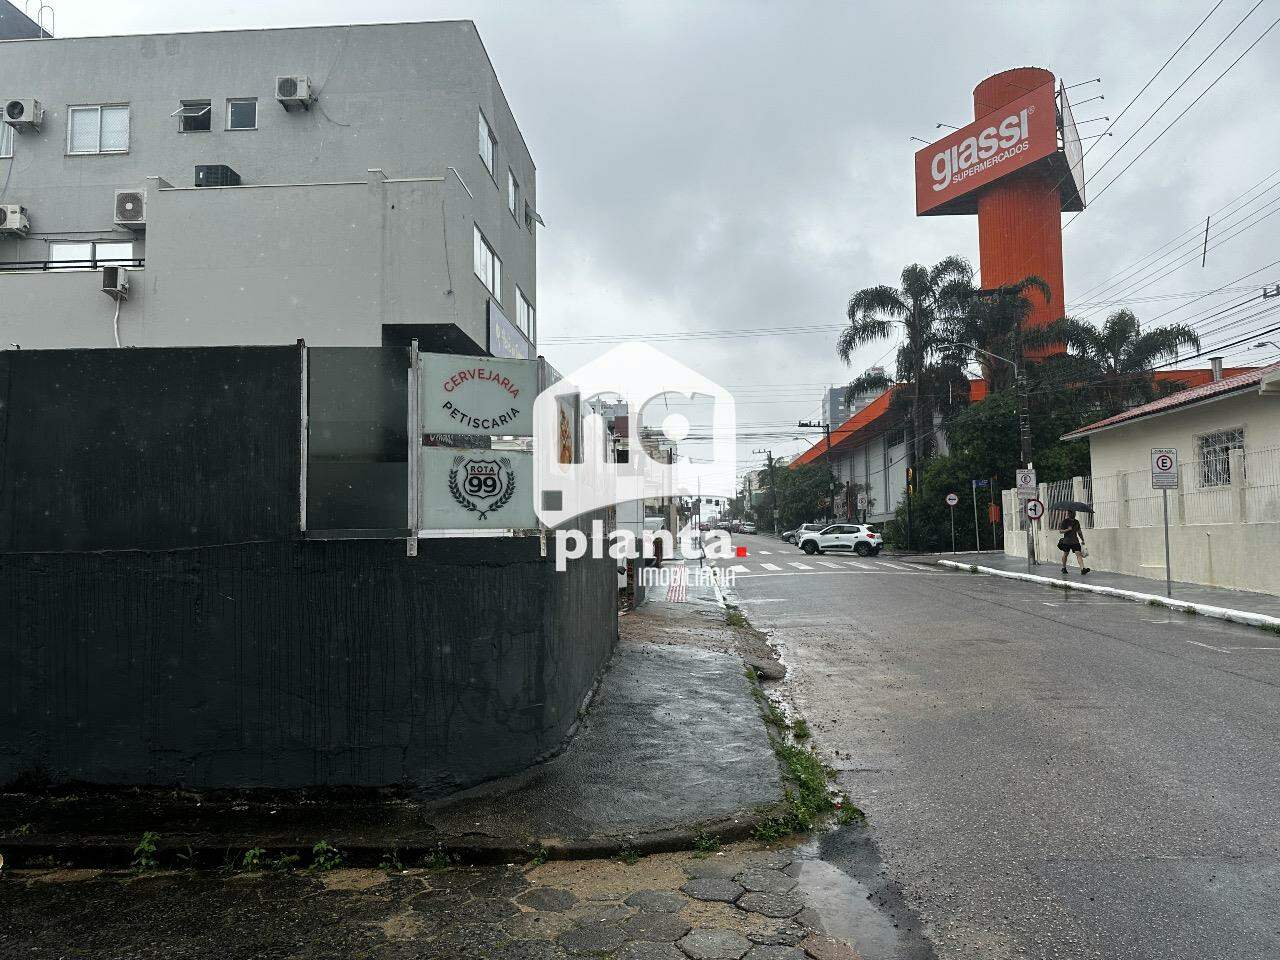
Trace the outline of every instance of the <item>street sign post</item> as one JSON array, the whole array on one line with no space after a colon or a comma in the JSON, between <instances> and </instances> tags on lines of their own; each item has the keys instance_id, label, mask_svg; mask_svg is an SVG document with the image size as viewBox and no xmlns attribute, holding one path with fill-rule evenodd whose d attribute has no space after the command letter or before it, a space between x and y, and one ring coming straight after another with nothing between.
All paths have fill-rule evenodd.
<instances>
[{"instance_id":1,"label":"street sign post","mask_svg":"<svg viewBox=\"0 0 1280 960\"><path fill-rule=\"evenodd\" d=\"M1179 488L1178 452L1176 448L1151 448L1151 472L1152 490L1161 490L1162 496L1165 555L1166 567L1166 595L1172 598L1171 556L1169 534L1168 499L1168 490Z\"/></svg>"},{"instance_id":2,"label":"street sign post","mask_svg":"<svg viewBox=\"0 0 1280 960\"><path fill-rule=\"evenodd\" d=\"M1019 468L1016 472L1017 497L1023 502L1036 498L1038 490L1036 473L1032 465L1028 463L1027 467ZM1028 571L1030 572L1035 564L1035 544L1029 521L1026 525L1026 550Z\"/></svg>"},{"instance_id":3,"label":"street sign post","mask_svg":"<svg viewBox=\"0 0 1280 960\"><path fill-rule=\"evenodd\" d=\"M1044 516L1045 508L1043 501L1036 499L1031 499L1026 502L1025 508L1027 517L1031 520L1039 520Z\"/></svg>"},{"instance_id":4,"label":"street sign post","mask_svg":"<svg viewBox=\"0 0 1280 960\"><path fill-rule=\"evenodd\" d=\"M950 509L951 521L951 529L952 551L954 555L956 553L955 526L955 508L959 501L958 495L954 493L948 493L944 499Z\"/></svg>"},{"instance_id":5,"label":"street sign post","mask_svg":"<svg viewBox=\"0 0 1280 960\"><path fill-rule=\"evenodd\" d=\"M981 553L980 534L980 529L978 517L977 489L980 484L979 480L971 479L971 491L973 504L975 533L975 547L977 552ZM981 485L985 486L987 481L981 481Z\"/></svg>"},{"instance_id":6,"label":"street sign post","mask_svg":"<svg viewBox=\"0 0 1280 960\"><path fill-rule=\"evenodd\" d=\"M868 496L864 493L858 493L856 500L856 505L859 512L861 521L864 523L866 522L866 513L868 506Z\"/></svg>"}]
</instances>

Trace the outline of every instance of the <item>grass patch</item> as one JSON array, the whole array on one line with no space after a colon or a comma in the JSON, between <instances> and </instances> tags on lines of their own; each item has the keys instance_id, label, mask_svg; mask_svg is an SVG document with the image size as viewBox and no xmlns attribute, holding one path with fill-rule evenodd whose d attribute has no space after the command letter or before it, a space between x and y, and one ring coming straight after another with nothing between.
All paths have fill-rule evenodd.
<instances>
[{"instance_id":1,"label":"grass patch","mask_svg":"<svg viewBox=\"0 0 1280 960\"><path fill-rule=\"evenodd\" d=\"M693 843L694 850L704 856L707 854L717 852L721 849L721 842L719 838L713 835L702 833L698 833L695 837Z\"/></svg>"},{"instance_id":2,"label":"grass patch","mask_svg":"<svg viewBox=\"0 0 1280 960\"><path fill-rule=\"evenodd\" d=\"M866 813L852 803L847 796L842 796L836 822L843 826L853 825L864 826L867 822Z\"/></svg>"},{"instance_id":3,"label":"grass patch","mask_svg":"<svg viewBox=\"0 0 1280 960\"><path fill-rule=\"evenodd\" d=\"M309 869L318 872L324 872L340 868L345 862L345 855L326 840L321 839L312 847L312 861Z\"/></svg>"},{"instance_id":4,"label":"grass patch","mask_svg":"<svg viewBox=\"0 0 1280 960\"><path fill-rule=\"evenodd\" d=\"M811 830L817 821L835 811L835 803L828 789L828 782L834 775L834 771L824 764L812 749L788 743L776 742L774 748L785 774L791 785L785 791L782 811L758 824L754 833L757 840L768 842L793 833Z\"/></svg>"},{"instance_id":5,"label":"grass patch","mask_svg":"<svg viewBox=\"0 0 1280 960\"><path fill-rule=\"evenodd\" d=\"M611 858L613 861L628 865L633 865L639 862L643 855L638 851L629 847L619 851Z\"/></svg>"},{"instance_id":6,"label":"grass patch","mask_svg":"<svg viewBox=\"0 0 1280 960\"><path fill-rule=\"evenodd\" d=\"M1280 635L1280 625L1270 624L1260 624L1257 628L1275 635Z\"/></svg>"},{"instance_id":7,"label":"grass patch","mask_svg":"<svg viewBox=\"0 0 1280 960\"><path fill-rule=\"evenodd\" d=\"M1149 607L1159 607L1163 605L1159 601L1154 599L1151 599L1146 602Z\"/></svg>"},{"instance_id":8,"label":"grass patch","mask_svg":"<svg viewBox=\"0 0 1280 960\"><path fill-rule=\"evenodd\" d=\"M404 866L400 858L398 849L391 849L383 854L379 864L379 869L389 873L396 872L403 872Z\"/></svg>"},{"instance_id":9,"label":"grass patch","mask_svg":"<svg viewBox=\"0 0 1280 960\"><path fill-rule=\"evenodd\" d=\"M537 867L547 862L548 858L548 852L543 845L538 845L531 849L528 865L532 867Z\"/></svg>"},{"instance_id":10,"label":"grass patch","mask_svg":"<svg viewBox=\"0 0 1280 960\"><path fill-rule=\"evenodd\" d=\"M1189 616L1198 616L1198 611L1193 607L1187 607L1184 611L1185 614Z\"/></svg>"},{"instance_id":11,"label":"grass patch","mask_svg":"<svg viewBox=\"0 0 1280 960\"><path fill-rule=\"evenodd\" d=\"M726 620L729 626L736 628L745 628L749 625L746 617L740 610L731 608L726 611Z\"/></svg>"},{"instance_id":12,"label":"grass patch","mask_svg":"<svg viewBox=\"0 0 1280 960\"><path fill-rule=\"evenodd\" d=\"M969 565L968 570L971 574L975 574L979 573L979 568L975 565Z\"/></svg>"},{"instance_id":13,"label":"grass patch","mask_svg":"<svg viewBox=\"0 0 1280 960\"><path fill-rule=\"evenodd\" d=\"M811 736L811 732L806 720L802 717L796 719L792 726L792 733L795 739L802 742L808 740Z\"/></svg>"},{"instance_id":14,"label":"grass patch","mask_svg":"<svg viewBox=\"0 0 1280 960\"><path fill-rule=\"evenodd\" d=\"M268 866L266 855L266 851L260 847L255 847L244 852L240 865L240 870L247 872L255 872L263 870Z\"/></svg>"},{"instance_id":15,"label":"grass patch","mask_svg":"<svg viewBox=\"0 0 1280 960\"><path fill-rule=\"evenodd\" d=\"M139 873L155 870L159 866L157 854L159 835L152 831L145 831L133 851L133 857L132 868Z\"/></svg>"},{"instance_id":16,"label":"grass patch","mask_svg":"<svg viewBox=\"0 0 1280 960\"><path fill-rule=\"evenodd\" d=\"M453 859L443 850L438 849L426 855L422 859L421 866L429 870L442 870L448 868L453 865Z\"/></svg>"}]
</instances>

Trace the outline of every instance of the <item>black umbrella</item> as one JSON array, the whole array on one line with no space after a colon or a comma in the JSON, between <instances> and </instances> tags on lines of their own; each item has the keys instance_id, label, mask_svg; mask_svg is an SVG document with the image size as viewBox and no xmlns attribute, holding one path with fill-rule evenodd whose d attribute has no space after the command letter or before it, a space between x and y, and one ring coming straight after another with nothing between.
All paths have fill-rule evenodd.
<instances>
[{"instance_id":1,"label":"black umbrella","mask_svg":"<svg viewBox=\"0 0 1280 960\"><path fill-rule=\"evenodd\" d=\"M1059 501L1049 506L1050 510L1072 511L1092 514L1096 511L1088 504L1077 501Z\"/></svg>"}]
</instances>

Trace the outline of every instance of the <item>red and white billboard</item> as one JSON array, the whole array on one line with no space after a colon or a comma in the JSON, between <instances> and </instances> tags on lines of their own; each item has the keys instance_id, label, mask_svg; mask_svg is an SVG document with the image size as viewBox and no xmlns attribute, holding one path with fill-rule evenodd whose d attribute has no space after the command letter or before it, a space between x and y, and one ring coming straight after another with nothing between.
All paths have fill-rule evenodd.
<instances>
[{"instance_id":1,"label":"red and white billboard","mask_svg":"<svg viewBox=\"0 0 1280 960\"><path fill-rule=\"evenodd\" d=\"M915 157L917 215L975 212L974 204L954 202L1002 177L1054 154L1058 149L1055 89L1053 83L1047 83L918 152Z\"/></svg>"}]
</instances>

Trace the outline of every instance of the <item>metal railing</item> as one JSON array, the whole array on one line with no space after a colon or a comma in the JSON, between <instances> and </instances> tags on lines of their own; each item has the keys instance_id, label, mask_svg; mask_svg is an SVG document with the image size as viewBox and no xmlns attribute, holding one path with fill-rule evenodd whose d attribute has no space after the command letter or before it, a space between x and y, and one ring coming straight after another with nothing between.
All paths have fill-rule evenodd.
<instances>
[{"instance_id":1,"label":"metal railing","mask_svg":"<svg viewBox=\"0 0 1280 960\"><path fill-rule=\"evenodd\" d=\"M116 259L103 258L99 259L77 260L1 261L0 272L46 271L53 272L96 269L106 266L120 266L140 269L145 266L145 258Z\"/></svg>"}]
</instances>

